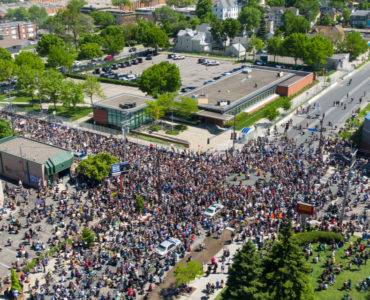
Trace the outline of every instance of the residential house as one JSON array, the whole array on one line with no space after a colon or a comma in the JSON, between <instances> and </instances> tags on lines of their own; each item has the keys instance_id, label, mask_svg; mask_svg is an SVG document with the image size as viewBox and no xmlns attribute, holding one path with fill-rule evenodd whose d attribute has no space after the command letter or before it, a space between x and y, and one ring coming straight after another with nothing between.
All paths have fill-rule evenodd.
<instances>
[{"instance_id":1,"label":"residential house","mask_svg":"<svg viewBox=\"0 0 370 300\"><path fill-rule=\"evenodd\" d=\"M350 23L352 27L359 28L370 28L370 10L357 10L353 12L352 13L350 17Z\"/></svg>"},{"instance_id":2,"label":"residential house","mask_svg":"<svg viewBox=\"0 0 370 300\"><path fill-rule=\"evenodd\" d=\"M35 39L37 34L37 25L31 22L20 21L16 21L14 22L6 22L0 23L0 39Z\"/></svg>"},{"instance_id":3,"label":"residential house","mask_svg":"<svg viewBox=\"0 0 370 300\"><path fill-rule=\"evenodd\" d=\"M283 7L271 7L267 8L267 18L266 22L267 28L267 33L271 35L273 35L276 29L284 25L284 23L283 16L286 11L290 11L296 16L300 15L299 14L299 10L297 8L293 7L287 7L289 8Z\"/></svg>"},{"instance_id":4,"label":"residential house","mask_svg":"<svg viewBox=\"0 0 370 300\"><path fill-rule=\"evenodd\" d=\"M225 55L232 56L232 57L236 57L240 58L241 57L245 57L246 51L245 47L240 43L235 43L237 44L233 44L226 48L225 53Z\"/></svg>"},{"instance_id":5,"label":"residential house","mask_svg":"<svg viewBox=\"0 0 370 300\"><path fill-rule=\"evenodd\" d=\"M228 18L237 19L239 15L241 8L237 0L216 0L215 4L213 7L213 12L219 20L224 20Z\"/></svg>"},{"instance_id":6,"label":"residential house","mask_svg":"<svg viewBox=\"0 0 370 300\"><path fill-rule=\"evenodd\" d=\"M174 50L181 52L212 52L212 40L211 27L207 24L202 24L197 26L195 30L191 29L185 29L178 32L176 40Z\"/></svg>"}]
</instances>

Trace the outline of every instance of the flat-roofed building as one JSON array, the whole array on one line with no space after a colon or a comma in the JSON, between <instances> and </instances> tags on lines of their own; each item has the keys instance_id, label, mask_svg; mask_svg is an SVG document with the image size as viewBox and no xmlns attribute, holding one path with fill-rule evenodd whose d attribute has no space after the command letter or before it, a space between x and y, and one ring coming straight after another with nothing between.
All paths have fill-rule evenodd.
<instances>
[{"instance_id":1,"label":"flat-roofed building","mask_svg":"<svg viewBox=\"0 0 370 300\"><path fill-rule=\"evenodd\" d=\"M53 181L64 175L69 173L69 169L73 162L73 154L70 152L58 147L53 146L30 139L22 137L8 137L6 138L0 139L0 174L8 178L15 180L21 180L24 184L35 187L46 184L48 180Z\"/></svg>"}]
</instances>

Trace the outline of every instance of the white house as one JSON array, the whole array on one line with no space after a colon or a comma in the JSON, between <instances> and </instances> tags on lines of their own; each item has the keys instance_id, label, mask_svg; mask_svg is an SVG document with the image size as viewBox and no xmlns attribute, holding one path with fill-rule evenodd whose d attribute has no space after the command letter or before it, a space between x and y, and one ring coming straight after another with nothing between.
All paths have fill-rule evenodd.
<instances>
[{"instance_id":1,"label":"white house","mask_svg":"<svg viewBox=\"0 0 370 300\"><path fill-rule=\"evenodd\" d=\"M246 53L246 50L244 46L240 43L235 43L226 48L225 53L225 55L232 56L232 57L236 57L241 58L239 57L244 57Z\"/></svg>"},{"instance_id":2,"label":"white house","mask_svg":"<svg viewBox=\"0 0 370 300\"><path fill-rule=\"evenodd\" d=\"M175 46L175 50L181 52L210 52L212 49L212 35L210 29L212 28L207 24L202 24L197 26L195 30L189 29L180 30L177 35Z\"/></svg>"},{"instance_id":3,"label":"white house","mask_svg":"<svg viewBox=\"0 0 370 300\"><path fill-rule=\"evenodd\" d=\"M219 19L224 20L228 18L237 19L239 15L241 8L239 5L237 0L216 0L215 4L213 7L213 12L216 16Z\"/></svg>"},{"instance_id":4,"label":"white house","mask_svg":"<svg viewBox=\"0 0 370 300\"><path fill-rule=\"evenodd\" d=\"M267 9L267 23L266 21L267 27L267 32L273 35L276 29L284 25L283 16L285 12L289 10L294 14L292 15L298 16L300 11L296 8L292 7L285 8L287 7L271 7Z\"/></svg>"}]
</instances>

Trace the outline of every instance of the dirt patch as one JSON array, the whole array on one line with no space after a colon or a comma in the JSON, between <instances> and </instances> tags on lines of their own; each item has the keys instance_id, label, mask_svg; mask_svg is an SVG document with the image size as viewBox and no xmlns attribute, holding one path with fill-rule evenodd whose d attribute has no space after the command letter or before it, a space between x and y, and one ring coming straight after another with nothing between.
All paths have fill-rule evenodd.
<instances>
[{"instance_id":1,"label":"dirt patch","mask_svg":"<svg viewBox=\"0 0 370 300\"><path fill-rule=\"evenodd\" d=\"M228 230L224 230L220 238L216 239L212 237L205 237L204 243L206 248L200 252L192 251L183 258L180 262L186 262L187 258L191 255L192 256L192 260L196 260L202 263L202 264L209 263L212 257L216 255L223 247L225 244L225 242L231 239L231 232ZM163 289L168 288L175 284L174 270L176 266L169 271L164 279L163 283L153 290L149 297L150 300L161 300L160 291Z\"/></svg>"}]
</instances>

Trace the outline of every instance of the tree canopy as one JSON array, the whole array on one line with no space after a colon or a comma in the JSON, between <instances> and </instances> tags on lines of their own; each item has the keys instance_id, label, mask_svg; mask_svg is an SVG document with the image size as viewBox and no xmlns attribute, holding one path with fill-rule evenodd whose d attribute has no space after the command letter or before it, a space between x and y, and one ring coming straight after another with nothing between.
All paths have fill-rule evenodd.
<instances>
[{"instance_id":1,"label":"tree canopy","mask_svg":"<svg viewBox=\"0 0 370 300\"><path fill-rule=\"evenodd\" d=\"M73 63L76 58L76 51L73 49L64 46L52 46L50 50L48 55L48 59L47 61L49 66L56 68L59 67L63 67L69 70L72 68Z\"/></svg>"},{"instance_id":2,"label":"tree canopy","mask_svg":"<svg viewBox=\"0 0 370 300\"><path fill-rule=\"evenodd\" d=\"M53 34L47 34L42 36L40 40L38 42L36 48L37 53L41 56L47 56L49 53L52 47L65 47L65 42L59 37Z\"/></svg>"},{"instance_id":3,"label":"tree canopy","mask_svg":"<svg viewBox=\"0 0 370 300\"><path fill-rule=\"evenodd\" d=\"M94 76L88 75L85 80L83 84L83 91L87 97L88 96L90 99L92 107L93 105L93 96L97 96L101 98L104 98L104 93L101 87L101 85L97 78Z\"/></svg>"},{"instance_id":4,"label":"tree canopy","mask_svg":"<svg viewBox=\"0 0 370 300\"><path fill-rule=\"evenodd\" d=\"M99 154L89 156L85 159L81 161L77 167L77 172L94 181L99 182L108 177L110 173L111 169L111 165L119 162L119 158L114 156L107 153L97 153Z\"/></svg>"},{"instance_id":5,"label":"tree canopy","mask_svg":"<svg viewBox=\"0 0 370 300\"><path fill-rule=\"evenodd\" d=\"M294 33L306 33L310 30L310 25L308 21L302 16L297 16L293 14L290 10L288 10L284 13L283 18L283 28L282 28L286 36L287 35Z\"/></svg>"},{"instance_id":6,"label":"tree canopy","mask_svg":"<svg viewBox=\"0 0 370 300\"><path fill-rule=\"evenodd\" d=\"M213 14L212 12L213 4L211 0L198 0L196 7L195 13L198 18L203 22L207 22L213 19Z\"/></svg>"},{"instance_id":7,"label":"tree canopy","mask_svg":"<svg viewBox=\"0 0 370 300\"><path fill-rule=\"evenodd\" d=\"M12 128L11 122L5 119L0 119L0 139L1 139L5 137L13 136L14 134L14 132Z\"/></svg>"},{"instance_id":8,"label":"tree canopy","mask_svg":"<svg viewBox=\"0 0 370 300\"><path fill-rule=\"evenodd\" d=\"M145 70L140 78L139 83L140 89L150 95L154 96L158 96L159 94L178 91L181 85L180 71L177 65L167 62L161 62L150 67Z\"/></svg>"},{"instance_id":9,"label":"tree canopy","mask_svg":"<svg viewBox=\"0 0 370 300\"><path fill-rule=\"evenodd\" d=\"M11 54L7 49L3 48L0 47L0 61L1 59L6 60L10 60L11 58Z\"/></svg>"},{"instance_id":10,"label":"tree canopy","mask_svg":"<svg viewBox=\"0 0 370 300\"><path fill-rule=\"evenodd\" d=\"M360 54L364 53L368 50L368 46L366 40L365 41L359 32L349 32L346 36L344 42L344 49L350 53L350 57L352 60L357 58Z\"/></svg>"},{"instance_id":11,"label":"tree canopy","mask_svg":"<svg viewBox=\"0 0 370 300\"><path fill-rule=\"evenodd\" d=\"M103 47L106 53L111 54L115 54L120 52L124 47L124 34L123 29L121 26L111 25L102 30L101 35L103 39L102 41Z\"/></svg>"},{"instance_id":12,"label":"tree canopy","mask_svg":"<svg viewBox=\"0 0 370 300\"><path fill-rule=\"evenodd\" d=\"M178 264L174 271L176 284L178 286L189 283L191 281L198 277L203 275L203 273L204 273L202 264L198 261L194 260L192 260L186 263L182 262Z\"/></svg>"},{"instance_id":13,"label":"tree canopy","mask_svg":"<svg viewBox=\"0 0 370 300\"><path fill-rule=\"evenodd\" d=\"M247 32L252 33L259 27L261 21L262 15L261 11L257 8L252 6L246 6L244 7L243 7L239 15L239 20L242 26Z\"/></svg>"},{"instance_id":14,"label":"tree canopy","mask_svg":"<svg viewBox=\"0 0 370 300\"><path fill-rule=\"evenodd\" d=\"M103 28L108 27L106 26L114 25L115 23L115 18L112 13L104 11L95 11L91 13L91 16L94 20L95 25L100 27Z\"/></svg>"},{"instance_id":15,"label":"tree canopy","mask_svg":"<svg viewBox=\"0 0 370 300\"><path fill-rule=\"evenodd\" d=\"M332 42L328 39L322 36L318 35L311 38L306 45L304 52L303 59L307 65L311 66L315 70L320 69L325 66L327 62L327 58L333 55L334 51Z\"/></svg>"},{"instance_id":16,"label":"tree canopy","mask_svg":"<svg viewBox=\"0 0 370 300\"><path fill-rule=\"evenodd\" d=\"M103 55L103 53L99 44L95 43L87 43L81 45L79 55L78 54L79 59L91 59L99 57Z\"/></svg>"},{"instance_id":17,"label":"tree canopy","mask_svg":"<svg viewBox=\"0 0 370 300\"><path fill-rule=\"evenodd\" d=\"M27 66L33 69L43 70L45 67L45 65L41 58L36 54L28 51L22 51L16 56L15 60L15 64L21 69Z\"/></svg>"}]
</instances>

